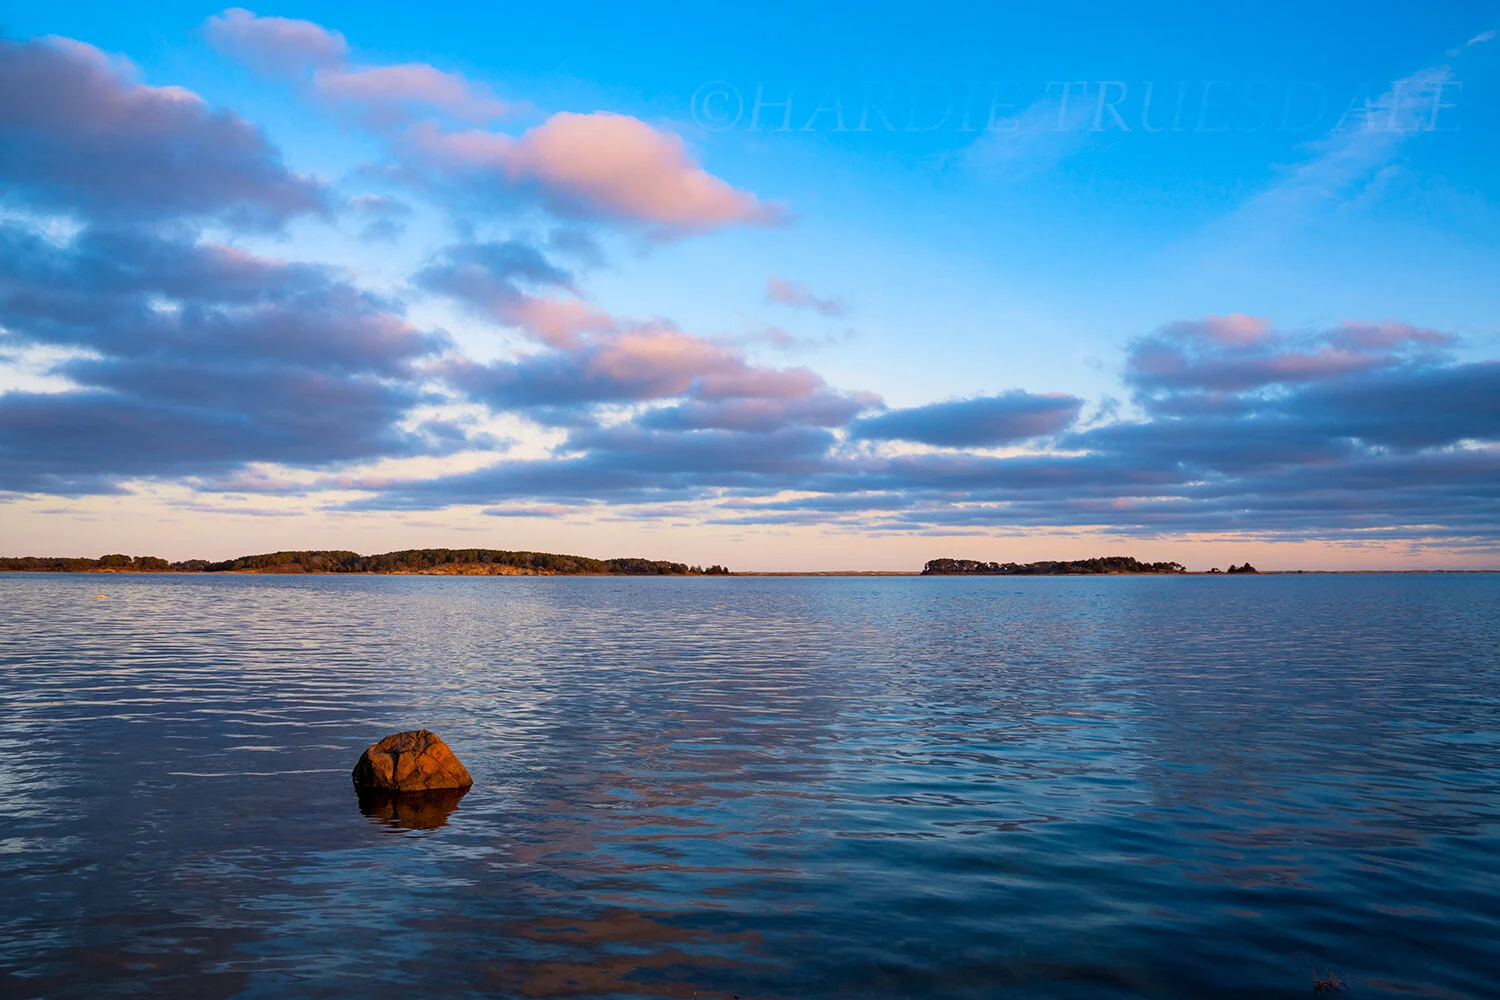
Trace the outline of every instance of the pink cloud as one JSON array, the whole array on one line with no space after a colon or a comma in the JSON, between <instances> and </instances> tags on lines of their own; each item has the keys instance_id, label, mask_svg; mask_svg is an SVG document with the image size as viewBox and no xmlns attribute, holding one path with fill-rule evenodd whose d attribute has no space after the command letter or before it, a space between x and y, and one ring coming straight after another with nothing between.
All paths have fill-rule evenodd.
<instances>
[{"instance_id":1,"label":"pink cloud","mask_svg":"<svg viewBox=\"0 0 1500 1000\"><path fill-rule=\"evenodd\" d=\"M1274 331L1268 321L1239 314L1173 322L1131 344L1126 377L1138 386L1171 391L1191 390L1234 393L1271 386L1308 383L1401 365L1424 352L1412 348L1441 348L1457 343L1452 335L1406 324L1345 322L1330 330L1295 336Z\"/></svg>"},{"instance_id":2,"label":"pink cloud","mask_svg":"<svg viewBox=\"0 0 1500 1000\"><path fill-rule=\"evenodd\" d=\"M625 383L657 385L660 396L673 396L684 392L697 380L707 375L737 372L745 368L745 362L729 349L663 324L637 326L621 335L593 344L587 366L590 374Z\"/></svg>"},{"instance_id":3,"label":"pink cloud","mask_svg":"<svg viewBox=\"0 0 1500 1000\"><path fill-rule=\"evenodd\" d=\"M677 396L692 390L700 400L718 400L742 398L779 399L805 399L825 387L822 378L806 368L777 369L754 366L731 346L683 332L669 325L659 323L636 326L619 335L594 341L588 349L588 374L617 382L653 386L658 398Z\"/></svg>"},{"instance_id":4,"label":"pink cloud","mask_svg":"<svg viewBox=\"0 0 1500 1000\"><path fill-rule=\"evenodd\" d=\"M1330 334L1330 338L1334 343L1352 350L1386 350L1406 345L1421 344L1436 346L1446 346L1456 343L1457 338L1439 331L1396 322L1368 323L1346 321Z\"/></svg>"},{"instance_id":5,"label":"pink cloud","mask_svg":"<svg viewBox=\"0 0 1500 1000\"><path fill-rule=\"evenodd\" d=\"M222 52L262 72L285 75L298 73L308 68L335 66L343 62L349 49L343 35L309 21L276 17L262 17L242 8L230 8L208 19L205 29L210 42Z\"/></svg>"},{"instance_id":6,"label":"pink cloud","mask_svg":"<svg viewBox=\"0 0 1500 1000\"><path fill-rule=\"evenodd\" d=\"M204 30L219 50L264 72L302 77L321 99L357 110L364 121L391 141L412 168L429 169L451 181L479 187L519 188L535 194L551 210L564 216L610 218L647 226L659 238L707 231L731 224L774 225L785 218L781 204L764 202L705 171L691 156L681 138L630 116L605 112L556 114L518 137L482 129L453 131L429 122L409 128L409 122L425 111L480 125L514 110L515 106L495 96L488 87L422 63L364 67L347 65L348 45L342 35L308 21L259 16L247 10L233 7L209 19Z\"/></svg>"},{"instance_id":7,"label":"pink cloud","mask_svg":"<svg viewBox=\"0 0 1500 1000\"><path fill-rule=\"evenodd\" d=\"M1130 370L1133 380L1158 385L1235 392L1271 384L1306 382L1381 367L1386 361L1378 356L1325 347L1313 352L1242 353L1185 353L1179 346L1157 342L1139 343L1131 353Z\"/></svg>"},{"instance_id":8,"label":"pink cloud","mask_svg":"<svg viewBox=\"0 0 1500 1000\"><path fill-rule=\"evenodd\" d=\"M549 207L561 214L610 216L645 224L673 234L704 231L735 223L776 224L785 214L779 205L765 203L701 169L690 157L680 137L658 130L634 117L610 113L558 113L518 138L486 131L444 132L428 126L412 132L415 151L444 173L494 180L505 185L535 187Z\"/></svg>"},{"instance_id":9,"label":"pink cloud","mask_svg":"<svg viewBox=\"0 0 1500 1000\"><path fill-rule=\"evenodd\" d=\"M686 333L665 322L633 324L617 320L614 331L580 335L572 342L555 344L553 350L484 366L462 359L452 359L444 369L449 379L505 408L544 406L584 407L598 403L635 403L682 400L672 411L673 422L696 427L821 422L831 409L869 406L865 397L831 393L821 377L804 368L779 369L756 366L731 345Z\"/></svg>"},{"instance_id":10,"label":"pink cloud","mask_svg":"<svg viewBox=\"0 0 1500 1000\"><path fill-rule=\"evenodd\" d=\"M366 67L348 66L348 45L343 35L309 21L260 16L242 8L233 8L208 19L205 30L211 42L224 53L262 72L298 78L312 70L311 86L319 96L333 103L353 107L378 128L402 124L424 110L430 110L468 122L485 122L510 112L513 106L497 98L488 87L424 63Z\"/></svg>"},{"instance_id":11,"label":"pink cloud","mask_svg":"<svg viewBox=\"0 0 1500 1000\"><path fill-rule=\"evenodd\" d=\"M806 285L775 276L767 278L765 300L770 303L785 305L795 308L812 309L825 316L834 317L841 316L845 310L841 300L834 298L820 298L814 295Z\"/></svg>"},{"instance_id":12,"label":"pink cloud","mask_svg":"<svg viewBox=\"0 0 1500 1000\"><path fill-rule=\"evenodd\" d=\"M464 121L481 122L503 116L513 110L512 105L495 97L488 87L468 81L461 76L439 70L428 64L416 63L353 69L321 69L314 77L314 90L325 99L355 106L377 125L392 125L408 120L420 109L429 108Z\"/></svg>"},{"instance_id":13,"label":"pink cloud","mask_svg":"<svg viewBox=\"0 0 1500 1000\"><path fill-rule=\"evenodd\" d=\"M1386 364L1385 359L1355 352L1326 347L1310 353L1291 352L1271 355L1263 359L1259 365L1251 365L1249 374L1257 381L1289 383L1310 381L1363 371Z\"/></svg>"},{"instance_id":14,"label":"pink cloud","mask_svg":"<svg viewBox=\"0 0 1500 1000\"><path fill-rule=\"evenodd\" d=\"M1212 315L1196 320L1187 320L1175 322L1163 327L1162 333L1176 337L1206 340L1225 346L1236 347L1247 347L1258 343L1271 332L1271 324L1268 319L1239 313L1232 313L1220 316Z\"/></svg>"},{"instance_id":15,"label":"pink cloud","mask_svg":"<svg viewBox=\"0 0 1500 1000\"><path fill-rule=\"evenodd\" d=\"M567 349L579 347L581 334L614 332L618 324L608 312L578 300L547 297L523 296L516 300L497 303L495 314L503 321L520 327L523 331L554 348Z\"/></svg>"}]
</instances>

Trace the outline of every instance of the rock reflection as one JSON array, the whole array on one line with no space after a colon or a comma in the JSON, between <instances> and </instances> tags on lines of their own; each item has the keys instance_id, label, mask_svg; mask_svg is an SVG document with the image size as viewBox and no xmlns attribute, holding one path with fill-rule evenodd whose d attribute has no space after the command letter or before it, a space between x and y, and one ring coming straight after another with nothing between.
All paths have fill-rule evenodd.
<instances>
[{"instance_id":1,"label":"rock reflection","mask_svg":"<svg viewBox=\"0 0 1500 1000\"><path fill-rule=\"evenodd\" d=\"M469 788L421 791L394 792L375 789L356 789L360 813L380 825L403 830L430 830L444 827Z\"/></svg>"}]
</instances>

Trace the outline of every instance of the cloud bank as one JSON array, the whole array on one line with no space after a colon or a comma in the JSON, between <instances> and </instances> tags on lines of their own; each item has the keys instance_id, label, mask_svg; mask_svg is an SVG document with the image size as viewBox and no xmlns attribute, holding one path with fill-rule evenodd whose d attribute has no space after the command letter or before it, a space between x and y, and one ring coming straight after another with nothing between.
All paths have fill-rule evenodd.
<instances>
[{"instance_id":1,"label":"cloud bank","mask_svg":"<svg viewBox=\"0 0 1500 1000\"><path fill-rule=\"evenodd\" d=\"M1453 334L1393 320L1352 320L1310 330L1280 330L1270 319L1239 314L1174 319L1126 344L1121 381L1131 397L1121 416L1080 420L1087 401L1066 393L1014 388L966 399L891 409L875 394L834 385L809 367L769 365L736 340L689 331L667 318L621 316L589 300L584 275L601 257L593 232L647 233L676 239L785 220L784 209L705 171L679 136L624 114L561 112L499 131L523 106L478 83L425 64L363 65L342 35L316 24L229 10L209 21L207 35L222 51L344 113L380 140L389 158L378 165L397 192L337 198L329 185L294 171L259 128L181 88L144 85L130 66L80 41L0 41L0 358L42 357L52 386L0 392L0 489L13 496L112 493L141 482L252 483L261 464L309 473L308 502L361 510L608 508L621 517L658 517L664 503L707 524L814 524L861 533L1083 528L1138 535L1224 533L1271 538L1404 539L1493 549L1500 533L1500 360L1460 361ZM349 271L237 249L234 238L352 213L367 241L399 241L421 200L474 212L391 293L373 294ZM403 298L441 303L506 341L498 355L478 361L442 331L412 323ZM768 279L761 304L839 317L848 307L786 278ZM525 203L552 227L548 238L502 231L507 216L483 208L489 198ZM377 463L461 453L478 455L462 473L370 472ZM517 458L480 426L504 417L543 442Z\"/></svg>"}]
</instances>

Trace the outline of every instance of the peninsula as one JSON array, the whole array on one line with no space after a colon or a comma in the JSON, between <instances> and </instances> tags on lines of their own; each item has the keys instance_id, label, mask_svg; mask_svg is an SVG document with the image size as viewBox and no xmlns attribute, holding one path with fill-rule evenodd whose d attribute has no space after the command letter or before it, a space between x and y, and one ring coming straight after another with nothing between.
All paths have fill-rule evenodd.
<instances>
[{"instance_id":1,"label":"peninsula","mask_svg":"<svg viewBox=\"0 0 1500 1000\"><path fill-rule=\"evenodd\" d=\"M729 575L728 569L718 564L705 567L675 562L637 558L595 559L581 556L519 551L441 548L404 550L365 557L352 551L330 550L287 551L245 556L222 561L195 559L173 562L154 556L105 555L97 559L64 557L0 557L0 571L25 572L202 573L252 573L267 574L342 573L425 575L606 575L629 576L708 576Z\"/></svg>"},{"instance_id":2,"label":"peninsula","mask_svg":"<svg viewBox=\"0 0 1500 1000\"><path fill-rule=\"evenodd\" d=\"M1143 563L1131 556L1110 556L1071 561L1043 561L1024 564L987 562L962 559L941 558L928 561L921 574L925 576L950 575L1111 575L1140 574L1180 574L1186 572L1185 566L1176 562Z\"/></svg>"}]
</instances>

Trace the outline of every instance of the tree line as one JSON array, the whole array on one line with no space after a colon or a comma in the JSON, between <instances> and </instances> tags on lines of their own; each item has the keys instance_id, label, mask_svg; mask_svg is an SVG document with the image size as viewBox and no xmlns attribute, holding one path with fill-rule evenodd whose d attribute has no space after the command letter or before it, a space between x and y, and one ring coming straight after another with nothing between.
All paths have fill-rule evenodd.
<instances>
[{"instance_id":1,"label":"tree line","mask_svg":"<svg viewBox=\"0 0 1500 1000\"><path fill-rule=\"evenodd\" d=\"M921 575L1095 575L1118 574L1171 574L1186 573L1186 568L1178 562L1158 562L1144 563L1131 556L1110 556L1068 561L1043 561L1021 564L1010 562L1003 563L961 559L941 558L928 561Z\"/></svg>"},{"instance_id":2,"label":"tree line","mask_svg":"<svg viewBox=\"0 0 1500 1000\"><path fill-rule=\"evenodd\" d=\"M582 556L520 551L439 548L406 550L367 556L344 550L285 551L244 556L221 561L194 559L173 562L153 556L106 555L96 559L76 557L0 557L0 571L37 572L335 573L418 574L464 569L480 573L511 573L545 575L699 576L730 575L723 565L698 566L677 562L630 557L600 560Z\"/></svg>"}]
</instances>

